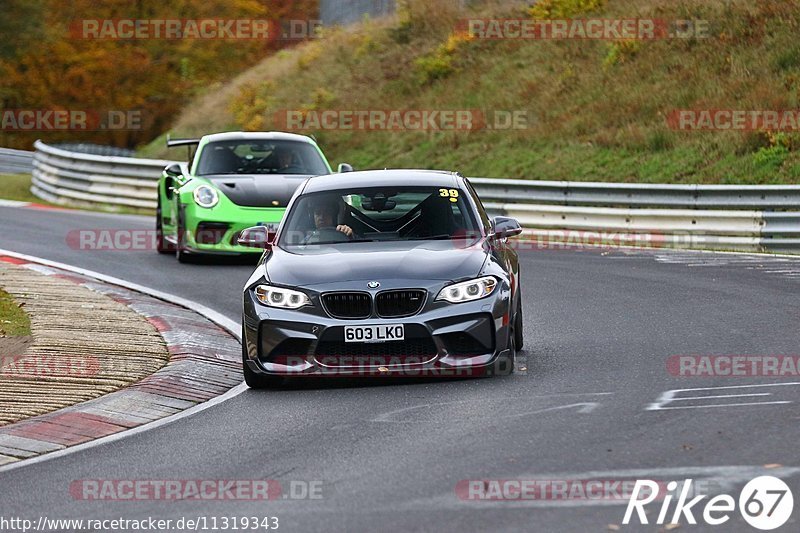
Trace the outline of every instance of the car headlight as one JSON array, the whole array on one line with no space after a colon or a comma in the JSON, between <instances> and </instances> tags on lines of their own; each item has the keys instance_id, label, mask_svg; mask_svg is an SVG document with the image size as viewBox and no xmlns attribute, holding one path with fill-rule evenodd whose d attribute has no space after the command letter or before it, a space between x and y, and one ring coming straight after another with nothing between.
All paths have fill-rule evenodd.
<instances>
[{"instance_id":1,"label":"car headlight","mask_svg":"<svg viewBox=\"0 0 800 533\"><path fill-rule=\"evenodd\" d=\"M495 289L497 285L497 281L492 275L480 278L458 283L444 287L439 293L435 300L444 300L453 303L458 303L480 299L490 295Z\"/></svg>"},{"instance_id":2,"label":"car headlight","mask_svg":"<svg viewBox=\"0 0 800 533\"><path fill-rule=\"evenodd\" d=\"M266 285L258 285L255 289L255 293L259 301L268 306L289 309L297 309L306 305L310 305L311 302L307 295L298 291Z\"/></svg>"},{"instance_id":3,"label":"car headlight","mask_svg":"<svg viewBox=\"0 0 800 533\"><path fill-rule=\"evenodd\" d=\"M216 190L208 186L203 185L196 188L193 193L195 202L200 206L206 208L213 208L219 201L219 196Z\"/></svg>"}]
</instances>

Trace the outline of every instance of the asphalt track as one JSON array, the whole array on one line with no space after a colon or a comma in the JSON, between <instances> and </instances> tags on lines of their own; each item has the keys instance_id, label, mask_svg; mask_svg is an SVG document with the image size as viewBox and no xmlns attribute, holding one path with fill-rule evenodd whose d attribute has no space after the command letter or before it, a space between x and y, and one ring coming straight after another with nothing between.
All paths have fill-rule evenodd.
<instances>
[{"instance_id":1,"label":"asphalt track","mask_svg":"<svg viewBox=\"0 0 800 533\"><path fill-rule=\"evenodd\" d=\"M605 531L609 524L621 524L625 504L606 501L464 501L455 494L458 481L481 479L705 479L736 498L746 481L765 472L783 478L800 500L800 388L799 379L764 377L677 377L667 372L667 357L679 354L799 354L800 260L668 251L539 250L522 252L527 371L507 378L401 383L378 380L348 384L311 383L280 391L248 391L189 418L111 443L0 474L0 514L4 517L92 518L279 517L282 531ZM79 229L150 229L150 218L0 207L0 247L100 272L196 301L238 321L240 291L253 266L234 262L186 265L151 251L88 251L66 244L69 231ZM86 501L70 496L70 482L84 479L142 480L235 479L279 479L285 487L291 480L321 482L322 499L259 501ZM719 527L683 525L681 530L755 531L735 512L730 522ZM666 390L706 388L674 394L701 399L664 402L660 406L681 408L648 410ZM792 519L780 530L797 531L798 501ZM657 531L659 526L636 526L621 529Z\"/></svg>"}]
</instances>

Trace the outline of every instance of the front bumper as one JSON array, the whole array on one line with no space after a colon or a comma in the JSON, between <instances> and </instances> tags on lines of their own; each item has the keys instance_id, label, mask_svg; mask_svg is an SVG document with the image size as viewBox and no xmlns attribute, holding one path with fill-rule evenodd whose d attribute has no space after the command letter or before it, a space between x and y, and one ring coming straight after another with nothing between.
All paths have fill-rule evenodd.
<instances>
[{"instance_id":1,"label":"front bumper","mask_svg":"<svg viewBox=\"0 0 800 533\"><path fill-rule=\"evenodd\" d=\"M486 375L499 357L508 354L510 294L506 287L500 286L491 296L477 301L454 304L432 301L439 289L428 289L428 300L418 314L404 318L381 318L374 315L367 319L351 320L332 318L325 312L316 295L311 295L314 306L301 310L285 310L265 306L256 299L252 289L245 290L244 297L243 342L246 348L245 364L256 374L295 376L423 376L464 377ZM405 340L380 343L344 343L344 326L376 325L404 324Z\"/></svg>"},{"instance_id":2,"label":"front bumper","mask_svg":"<svg viewBox=\"0 0 800 533\"><path fill-rule=\"evenodd\" d=\"M194 205L183 206L186 223L186 234L183 240L183 250L190 253L211 254L259 254L264 253L262 249L240 246L237 242L238 236L242 230L259 225L267 225L277 227L285 212L285 208L257 208L237 207L236 212L200 208Z\"/></svg>"}]
</instances>

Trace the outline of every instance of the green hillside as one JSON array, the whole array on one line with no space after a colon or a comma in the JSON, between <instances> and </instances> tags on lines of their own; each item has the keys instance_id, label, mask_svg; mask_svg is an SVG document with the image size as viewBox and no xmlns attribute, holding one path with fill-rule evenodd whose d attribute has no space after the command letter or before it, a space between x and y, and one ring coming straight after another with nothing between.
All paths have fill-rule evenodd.
<instances>
[{"instance_id":1,"label":"green hillside","mask_svg":"<svg viewBox=\"0 0 800 533\"><path fill-rule=\"evenodd\" d=\"M457 3L443 0L410 0L390 21L367 21L353 28L328 30L319 39L273 55L221 87L214 88L183 110L170 131L176 137L235 129L270 130L282 127L275 114L287 110L480 110L488 116L509 110L528 117L525 129L461 131L300 131L314 134L333 163L350 162L357 168L412 167L455 169L466 175L554 180L690 183L800 183L800 135L796 132L752 131L679 131L669 127L666 116L675 109L796 110L800 108L800 0L610 0L543 0L537 3L483 2L466 14L450 6ZM651 18L663 20L701 20L708 25L708 37L628 41L590 40L491 40L470 38L459 32L458 21L467 17L538 18L548 17ZM142 150L142 155L182 157L183 152L168 154L161 137Z\"/></svg>"}]
</instances>

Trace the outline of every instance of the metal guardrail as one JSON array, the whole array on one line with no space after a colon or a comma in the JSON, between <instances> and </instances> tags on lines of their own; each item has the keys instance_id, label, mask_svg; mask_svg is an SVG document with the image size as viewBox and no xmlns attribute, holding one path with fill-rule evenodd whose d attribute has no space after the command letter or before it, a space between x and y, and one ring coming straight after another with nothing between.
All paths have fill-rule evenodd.
<instances>
[{"instance_id":1,"label":"metal guardrail","mask_svg":"<svg viewBox=\"0 0 800 533\"><path fill-rule=\"evenodd\" d=\"M101 145L93 143L75 142L60 142L50 146L72 152L76 152L104 156L135 157L135 151L131 149L117 147L113 146Z\"/></svg>"},{"instance_id":2,"label":"metal guardrail","mask_svg":"<svg viewBox=\"0 0 800 533\"><path fill-rule=\"evenodd\" d=\"M34 153L29 151L4 148L0 148L0 173L14 174L21 173L28 173L32 171L33 159Z\"/></svg>"},{"instance_id":3,"label":"metal guardrail","mask_svg":"<svg viewBox=\"0 0 800 533\"><path fill-rule=\"evenodd\" d=\"M638 184L518 180L483 178L469 178L485 201L508 201L520 203L597 206L611 206L633 208L655 207L662 208L716 209L783 209L800 208L800 186L790 185L763 186L759 185L694 185Z\"/></svg>"},{"instance_id":4,"label":"metal guardrail","mask_svg":"<svg viewBox=\"0 0 800 533\"><path fill-rule=\"evenodd\" d=\"M696 185L634 184L470 178L488 210L495 214L503 214L517 218L525 228L533 228L532 238L550 241L604 242L617 243L627 240L637 244L633 235L650 235L645 245L669 247L765 252L800 253L800 185ZM560 233L559 230L573 231L573 235ZM604 231L607 235L595 236L596 231Z\"/></svg>"},{"instance_id":5,"label":"metal guardrail","mask_svg":"<svg viewBox=\"0 0 800 533\"><path fill-rule=\"evenodd\" d=\"M525 228L529 238L550 245L560 243L617 244L726 250L800 253L800 186L681 185L562 182L481 178L470 178L488 210L494 214L503 214L517 218ZM33 165L32 192L41 198L58 203L119 205L155 209L157 180L164 167L174 161L102 156L66 151L37 141Z\"/></svg>"},{"instance_id":6,"label":"metal guardrail","mask_svg":"<svg viewBox=\"0 0 800 533\"><path fill-rule=\"evenodd\" d=\"M781 253L800 253L800 211L766 211L759 209L757 200L741 209L681 209L577 206L554 204L528 204L517 198L521 203L484 202L489 213L515 217L528 231L530 238L550 247L566 243L597 245L625 245L668 248L680 248ZM480 196L484 197L480 186L475 186ZM646 235L646 239L636 238Z\"/></svg>"},{"instance_id":7,"label":"metal guardrail","mask_svg":"<svg viewBox=\"0 0 800 533\"><path fill-rule=\"evenodd\" d=\"M31 191L37 196L48 201L61 204L118 206L155 209L157 201L156 191L158 179L162 170L173 161L95 155L64 150L36 141L33 162Z\"/></svg>"}]
</instances>

